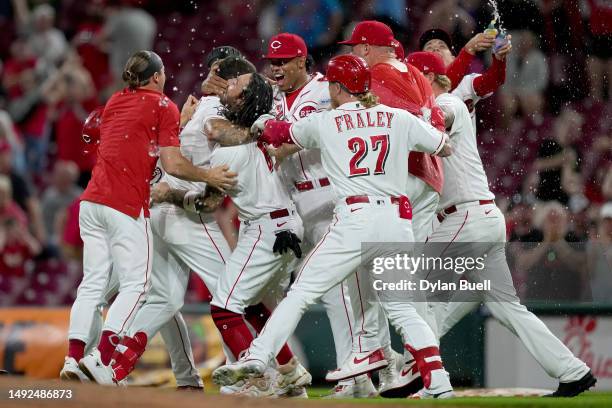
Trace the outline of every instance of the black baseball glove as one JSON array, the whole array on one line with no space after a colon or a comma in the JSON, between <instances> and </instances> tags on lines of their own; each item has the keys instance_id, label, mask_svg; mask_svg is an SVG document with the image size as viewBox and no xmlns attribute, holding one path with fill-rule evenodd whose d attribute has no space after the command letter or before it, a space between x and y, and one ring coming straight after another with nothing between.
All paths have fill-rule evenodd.
<instances>
[{"instance_id":1,"label":"black baseball glove","mask_svg":"<svg viewBox=\"0 0 612 408\"><path fill-rule=\"evenodd\" d=\"M283 254L289 250L292 250L297 259L302 257L302 251L300 245L301 241L296 234L288 230L276 232L276 239L273 248L273 253Z\"/></svg>"}]
</instances>

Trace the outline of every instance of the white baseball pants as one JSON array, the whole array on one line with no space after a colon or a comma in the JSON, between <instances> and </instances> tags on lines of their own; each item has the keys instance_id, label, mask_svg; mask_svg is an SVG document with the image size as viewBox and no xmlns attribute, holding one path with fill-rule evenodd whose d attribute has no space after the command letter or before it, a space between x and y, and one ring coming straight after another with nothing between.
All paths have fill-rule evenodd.
<instances>
[{"instance_id":1,"label":"white baseball pants","mask_svg":"<svg viewBox=\"0 0 612 408\"><path fill-rule=\"evenodd\" d=\"M153 239L149 221L142 213L135 219L110 207L86 201L80 203L79 223L81 236L84 243L83 266L83 280L79 286L76 299L71 311L69 338L81 340L87 343L100 306L105 303L104 295L111 275L111 269L117 276L119 284L118 295L108 311L103 329L120 334L124 332L145 300L151 284L151 272Z\"/></svg>"},{"instance_id":2,"label":"white baseball pants","mask_svg":"<svg viewBox=\"0 0 612 408\"><path fill-rule=\"evenodd\" d=\"M273 358L294 330L308 307L317 301L329 290L344 280L359 267L362 261L362 242L408 242L412 240L411 221L399 218L397 205L392 204L388 197L371 198L371 203L361 203L350 205L340 203L336 208L334 219L323 238L305 259L294 283L286 297L277 307L260 335L253 341L249 350L250 358L268 362ZM403 302L385 302L383 306L391 322L402 335L404 342L418 349L437 345L436 338L430 328L409 303ZM392 255L380 250L370 256L379 256Z\"/></svg>"},{"instance_id":3,"label":"white baseball pants","mask_svg":"<svg viewBox=\"0 0 612 408\"><path fill-rule=\"evenodd\" d=\"M562 382L576 381L586 374L589 369L584 362L575 357L567 347L549 331L542 321L521 304L515 290L505 254L506 224L502 213L495 204L481 205L477 202L456 205L458 210L445 218L430 237L428 243L458 243L462 242L490 244L485 263L485 270L468 276L469 280L478 281L491 280L491 293L485 302L493 316L513 333L519 337L530 353L550 376L558 379ZM463 302L456 305L449 304L454 314L448 315L449 308L440 308L444 314L435 316L442 336L458 319L457 312L468 312L474 306L474 302Z\"/></svg>"}]
</instances>

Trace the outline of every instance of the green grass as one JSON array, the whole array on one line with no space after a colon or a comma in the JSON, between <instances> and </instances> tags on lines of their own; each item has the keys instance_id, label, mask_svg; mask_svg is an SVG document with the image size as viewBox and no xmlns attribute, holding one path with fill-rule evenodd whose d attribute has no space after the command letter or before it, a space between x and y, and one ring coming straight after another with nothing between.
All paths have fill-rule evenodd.
<instances>
[{"instance_id":1,"label":"green grass","mask_svg":"<svg viewBox=\"0 0 612 408\"><path fill-rule=\"evenodd\" d=\"M403 399L385 399L380 397L369 399L357 399L335 400L321 399L330 392L330 388L309 388L309 395L310 399L317 402L328 401L343 402L359 404L376 404L412 406L437 406L449 408L454 407L465 407L522 408L540 407L545 408L572 408L576 407L585 408L608 408L612 407L612 392L588 392L574 398L562 398L518 397L475 397L457 398L450 400L440 400L436 401L430 400L419 401Z\"/></svg>"}]
</instances>

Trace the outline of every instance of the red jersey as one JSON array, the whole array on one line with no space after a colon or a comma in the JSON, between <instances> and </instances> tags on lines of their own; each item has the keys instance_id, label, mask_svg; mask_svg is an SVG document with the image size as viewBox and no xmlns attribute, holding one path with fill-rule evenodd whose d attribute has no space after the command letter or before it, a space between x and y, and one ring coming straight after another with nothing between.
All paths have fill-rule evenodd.
<instances>
[{"instance_id":1,"label":"red jersey","mask_svg":"<svg viewBox=\"0 0 612 408\"><path fill-rule=\"evenodd\" d=\"M177 106L166 96L159 92L140 88L135 90L125 89L112 95L105 107L100 128L100 143L97 154L97 160L90 182L80 199L109 206L136 219L144 209L144 216L149 217L150 182L158 157L159 147L180 146L178 135L180 115Z\"/></svg>"},{"instance_id":2,"label":"red jersey","mask_svg":"<svg viewBox=\"0 0 612 408\"><path fill-rule=\"evenodd\" d=\"M410 64L405 64L409 70L403 73L388 63L380 63L371 68L372 81L371 86L373 92L378 96L381 103L392 107L406 110L414 115L428 120L439 130L444 131L444 117L440 108L436 106L433 91L430 84L420 71ZM439 193L441 193L444 179L441 158L418 152L409 152L409 172L424 181Z\"/></svg>"}]
</instances>

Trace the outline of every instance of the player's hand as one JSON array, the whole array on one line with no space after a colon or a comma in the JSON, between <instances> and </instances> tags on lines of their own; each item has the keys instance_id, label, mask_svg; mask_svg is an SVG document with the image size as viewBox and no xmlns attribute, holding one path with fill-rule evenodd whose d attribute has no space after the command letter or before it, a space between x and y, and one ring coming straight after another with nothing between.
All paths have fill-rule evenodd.
<instances>
[{"instance_id":1,"label":"player's hand","mask_svg":"<svg viewBox=\"0 0 612 408\"><path fill-rule=\"evenodd\" d=\"M258 136L262 133L265 127L267 121L275 119L276 118L272 115L268 114L263 114L257 118L251 127L250 130L251 133Z\"/></svg>"},{"instance_id":2,"label":"player's hand","mask_svg":"<svg viewBox=\"0 0 612 408\"><path fill-rule=\"evenodd\" d=\"M487 35L483 33L477 34L468 41L464 48L469 54L474 55L478 52L485 51L483 50L491 49L494 45L495 41L495 37Z\"/></svg>"},{"instance_id":3,"label":"player's hand","mask_svg":"<svg viewBox=\"0 0 612 408\"><path fill-rule=\"evenodd\" d=\"M207 77L202 83L201 88L201 92L206 95L215 95L219 96L223 94L227 91L228 84L226 80L222 78L218 75L218 71L219 61L212 65Z\"/></svg>"},{"instance_id":4,"label":"player's hand","mask_svg":"<svg viewBox=\"0 0 612 408\"><path fill-rule=\"evenodd\" d=\"M160 182L156 184L151 188L151 203L154 204L166 202L171 189L169 185L165 182Z\"/></svg>"},{"instance_id":5,"label":"player's hand","mask_svg":"<svg viewBox=\"0 0 612 408\"><path fill-rule=\"evenodd\" d=\"M266 149L270 155L275 158L275 168L277 169L283 161L286 158L294 154L301 149L297 145L285 143L278 147L275 147L271 145L266 145Z\"/></svg>"},{"instance_id":6,"label":"player's hand","mask_svg":"<svg viewBox=\"0 0 612 408\"><path fill-rule=\"evenodd\" d=\"M206 186L206 190L202 192L191 191L185 194L183 201L183 208L188 211L196 213L207 213L215 211L223 202L225 195L219 190L210 186Z\"/></svg>"},{"instance_id":7,"label":"player's hand","mask_svg":"<svg viewBox=\"0 0 612 408\"><path fill-rule=\"evenodd\" d=\"M453 154L454 149L452 145L449 141L447 141L442 148L438 154L439 157L447 157Z\"/></svg>"},{"instance_id":8,"label":"player's hand","mask_svg":"<svg viewBox=\"0 0 612 408\"><path fill-rule=\"evenodd\" d=\"M180 115L180 126L183 127L192 117L199 103L198 99L194 97L191 93L182 107Z\"/></svg>"},{"instance_id":9,"label":"player's hand","mask_svg":"<svg viewBox=\"0 0 612 408\"><path fill-rule=\"evenodd\" d=\"M500 61L504 61L510 52L512 48L511 40L512 36L508 35L506 38L507 43L494 53L495 58Z\"/></svg>"},{"instance_id":10,"label":"player's hand","mask_svg":"<svg viewBox=\"0 0 612 408\"><path fill-rule=\"evenodd\" d=\"M206 172L206 183L211 186L216 188L225 193L226 192L234 187L237 183L236 177L237 173L230 171L227 165L220 166L205 170Z\"/></svg>"},{"instance_id":11,"label":"player's hand","mask_svg":"<svg viewBox=\"0 0 612 408\"><path fill-rule=\"evenodd\" d=\"M296 234L288 230L276 232L276 238L275 242L273 246L273 252L281 255L285 253L289 250L292 250L297 259L302 257L302 251L300 245L301 241Z\"/></svg>"}]
</instances>

